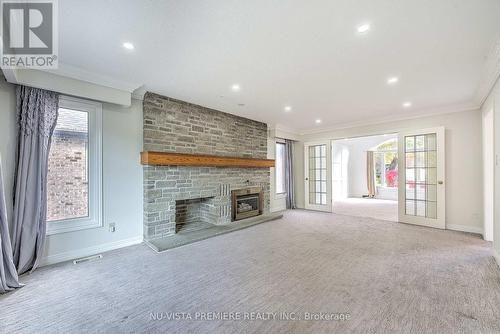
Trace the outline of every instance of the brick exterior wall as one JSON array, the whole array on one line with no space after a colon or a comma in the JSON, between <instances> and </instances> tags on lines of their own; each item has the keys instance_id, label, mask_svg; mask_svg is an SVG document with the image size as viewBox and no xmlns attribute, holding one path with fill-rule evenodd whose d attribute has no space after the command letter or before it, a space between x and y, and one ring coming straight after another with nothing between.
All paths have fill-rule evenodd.
<instances>
[{"instance_id":1,"label":"brick exterior wall","mask_svg":"<svg viewBox=\"0 0 500 334\"><path fill-rule=\"evenodd\" d=\"M267 158L267 125L259 122L150 93L147 93L144 98L143 110L144 124L144 150L170 152L260 158ZM263 212L269 212L270 194L270 169L173 166L144 166L144 238L148 240L176 234L176 203L195 203L197 199L203 199L203 216L199 219L207 220L214 224L225 224L231 222L231 190L253 186L262 187L264 194L264 205Z\"/></svg>"},{"instance_id":2,"label":"brick exterior wall","mask_svg":"<svg viewBox=\"0 0 500 334\"><path fill-rule=\"evenodd\" d=\"M88 138L86 133L82 133L62 131L55 131L53 136L49 158L48 174L47 179L48 186L47 203L47 220L50 221L68 218L83 217L88 216L88 198L87 159L86 155Z\"/></svg>"}]
</instances>

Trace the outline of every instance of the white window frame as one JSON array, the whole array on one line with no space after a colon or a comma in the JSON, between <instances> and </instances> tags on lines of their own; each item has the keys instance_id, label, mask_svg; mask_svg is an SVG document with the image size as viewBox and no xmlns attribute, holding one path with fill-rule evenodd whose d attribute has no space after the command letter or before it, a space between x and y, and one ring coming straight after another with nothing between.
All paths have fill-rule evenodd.
<instances>
[{"instance_id":1,"label":"white window frame","mask_svg":"<svg viewBox=\"0 0 500 334\"><path fill-rule=\"evenodd\" d=\"M278 179L277 174L278 170L279 169L275 168L275 194L274 194L276 199L279 199L286 198L286 190L285 188L285 192L278 193L277 191ZM277 151L277 145L280 144L285 145L285 141L283 140L276 140L275 143L275 158L276 160L278 156ZM286 156L284 162L283 160L283 164L285 167L285 171L286 169L285 163L286 165ZM285 177L285 173L283 176Z\"/></svg>"},{"instance_id":2,"label":"white window frame","mask_svg":"<svg viewBox=\"0 0 500 334\"><path fill-rule=\"evenodd\" d=\"M98 228L103 226L102 215L102 104L97 102L66 96L60 96L59 101L59 108L69 109L83 111L88 113L88 179L89 190L88 199L88 216L86 217L60 220L47 222L47 235L57 234L93 228Z\"/></svg>"}]
</instances>

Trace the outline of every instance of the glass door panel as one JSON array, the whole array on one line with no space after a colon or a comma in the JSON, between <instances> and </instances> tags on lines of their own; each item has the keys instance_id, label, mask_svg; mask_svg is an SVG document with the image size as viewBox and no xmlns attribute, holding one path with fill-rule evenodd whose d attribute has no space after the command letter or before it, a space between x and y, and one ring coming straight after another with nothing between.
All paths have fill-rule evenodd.
<instances>
[{"instance_id":1,"label":"glass door panel","mask_svg":"<svg viewBox=\"0 0 500 334\"><path fill-rule=\"evenodd\" d=\"M304 146L306 155L305 159L306 171L306 208L324 211L331 211L331 177L330 173L331 169L331 163L328 163L330 156L330 145L329 141L324 143L317 143Z\"/></svg>"},{"instance_id":2,"label":"glass door panel","mask_svg":"<svg viewBox=\"0 0 500 334\"><path fill-rule=\"evenodd\" d=\"M326 144L319 145L309 146L309 161L310 159L309 168L309 203L319 205L326 205L326 195L327 191L326 186Z\"/></svg>"},{"instance_id":3,"label":"glass door panel","mask_svg":"<svg viewBox=\"0 0 500 334\"><path fill-rule=\"evenodd\" d=\"M436 128L400 134L400 154L404 155L402 162L405 164L404 169L404 174L400 179L399 190L400 188L400 198L399 221L434 227L445 228L444 209L445 202L444 179L444 128Z\"/></svg>"},{"instance_id":4,"label":"glass door panel","mask_svg":"<svg viewBox=\"0 0 500 334\"><path fill-rule=\"evenodd\" d=\"M436 218L435 201L436 203L436 189L437 181L435 178L436 161L435 157L436 147L436 133L432 134L405 136L405 155L407 164L406 169L406 215L420 216L430 218Z\"/></svg>"}]
</instances>

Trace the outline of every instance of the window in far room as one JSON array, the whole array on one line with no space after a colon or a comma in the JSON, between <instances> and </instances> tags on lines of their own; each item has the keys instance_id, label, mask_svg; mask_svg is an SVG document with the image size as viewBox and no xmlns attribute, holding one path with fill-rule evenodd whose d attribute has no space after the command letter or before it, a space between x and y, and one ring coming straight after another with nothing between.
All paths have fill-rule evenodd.
<instances>
[{"instance_id":1,"label":"window in far room","mask_svg":"<svg viewBox=\"0 0 500 334\"><path fill-rule=\"evenodd\" d=\"M285 166L286 162L285 151L285 144L281 142L276 142L276 158L275 162L276 182L276 194L283 194L286 192L285 177Z\"/></svg>"},{"instance_id":2,"label":"window in far room","mask_svg":"<svg viewBox=\"0 0 500 334\"><path fill-rule=\"evenodd\" d=\"M381 187L394 188L398 188L398 146L397 139L392 139L379 145L374 153L375 167L376 185Z\"/></svg>"}]
</instances>

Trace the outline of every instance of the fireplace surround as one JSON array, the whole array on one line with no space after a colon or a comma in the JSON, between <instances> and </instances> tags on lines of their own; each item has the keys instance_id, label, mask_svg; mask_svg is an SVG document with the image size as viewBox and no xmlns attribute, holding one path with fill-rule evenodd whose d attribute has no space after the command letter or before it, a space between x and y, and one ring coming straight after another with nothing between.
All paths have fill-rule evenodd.
<instances>
[{"instance_id":1,"label":"fireplace surround","mask_svg":"<svg viewBox=\"0 0 500 334\"><path fill-rule=\"evenodd\" d=\"M265 214L269 212L270 200L270 169L266 166L243 167L260 159L267 165L267 124L151 93L146 93L143 102L143 151L149 153L143 156L144 212L144 239L148 241L173 235L198 228L203 224L224 225L232 222L232 190L251 188L258 188L260 192L258 214ZM190 159L196 161L196 165L175 165L180 161L158 164L151 160L154 156L149 152L176 153L175 158L184 162ZM219 158L232 162L237 158L243 158L235 166L213 165L205 166L199 162L203 159ZM257 210L249 210L247 205L240 214L249 216L256 214ZM255 203L255 199L246 199L247 204ZM174 154L161 157L171 160ZM186 154L179 157L179 153Z\"/></svg>"}]
</instances>

